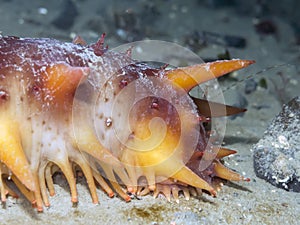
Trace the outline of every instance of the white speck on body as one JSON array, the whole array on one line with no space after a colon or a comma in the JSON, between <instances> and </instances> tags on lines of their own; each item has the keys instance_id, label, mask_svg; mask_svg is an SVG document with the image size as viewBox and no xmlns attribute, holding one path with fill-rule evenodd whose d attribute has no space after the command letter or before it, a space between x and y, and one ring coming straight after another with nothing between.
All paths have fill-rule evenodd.
<instances>
[{"instance_id":1,"label":"white speck on body","mask_svg":"<svg viewBox=\"0 0 300 225\"><path fill-rule=\"evenodd\" d=\"M106 119L105 123L107 127L110 127L112 123L112 119L110 117Z\"/></svg>"}]
</instances>

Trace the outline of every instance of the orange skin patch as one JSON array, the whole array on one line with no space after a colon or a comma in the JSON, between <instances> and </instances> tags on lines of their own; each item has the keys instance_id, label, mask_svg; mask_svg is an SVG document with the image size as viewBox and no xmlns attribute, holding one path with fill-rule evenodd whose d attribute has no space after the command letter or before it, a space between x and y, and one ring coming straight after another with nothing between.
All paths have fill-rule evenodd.
<instances>
[{"instance_id":1,"label":"orange skin patch","mask_svg":"<svg viewBox=\"0 0 300 225\"><path fill-rule=\"evenodd\" d=\"M61 64L56 64L52 66L47 67L45 71L42 74L45 89L44 90L44 99L52 104L57 106L58 108L63 106L70 107L72 102L72 98L74 97L74 93L77 87L81 80L89 74L90 69L87 67L73 67L65 63L59 63Z\"/></svg>"}]
</instances>

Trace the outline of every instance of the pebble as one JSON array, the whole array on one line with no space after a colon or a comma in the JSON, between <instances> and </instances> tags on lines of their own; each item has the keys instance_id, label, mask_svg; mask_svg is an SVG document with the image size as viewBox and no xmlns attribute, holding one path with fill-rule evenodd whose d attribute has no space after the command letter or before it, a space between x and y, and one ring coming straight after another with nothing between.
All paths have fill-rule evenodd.
<instances>
[{"instance_id":1,"label":"pebble","mask_svg":"<svg viewBox=\"0 0 300 225\"><path fill-rule=\"evenodd\" d=\"M253 146L254 160L254 168L257 176L264 179L273 185L289 191L300 192L300 95L291 100L273 120L265 132L263 136L256 145Z\"/></svg>"}]
</instances>

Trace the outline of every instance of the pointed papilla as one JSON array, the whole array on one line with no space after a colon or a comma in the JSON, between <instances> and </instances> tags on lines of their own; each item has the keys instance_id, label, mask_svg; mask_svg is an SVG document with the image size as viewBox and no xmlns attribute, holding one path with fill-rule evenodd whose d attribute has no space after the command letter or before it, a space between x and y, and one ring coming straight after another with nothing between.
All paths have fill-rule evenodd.
<instances>
[{"instance_id":1,"label":"pointed papilla","mask_svg":"<svg viewBox=\"0 0 300 225\"><path fill-rule=\"evenodd\" d=\"M235 59L233 60L229 60L217 61L209 63L205 63L186 67L179 68L172 70L166 72L168 79L179 86L184 89L188 92L194 87L199 84L203 83L209 80L217 78L233 71L241 69L246 67L256 62L252 60L245 60Z\"/></svg>"},{"instance_id":2,"label":"pointed papilla","mask_svg":"<svg viewBox=\"0 0 300 225\"><path fill-rule=\"evenodd\" d=\"M209 191L212 194L210 195L216 196L216 192L213 187L204 180L197 175L191 170L187 167L185 166L181 168L176 174L172 175L172 178L185 183L191 186Z\"/></svg>"},{"instance_id":3,"label":"pointed papilla","mask_svg":"<svg viewBox=\"0 0 300 225\"><path fill-rule=\"evenodd\" d=\"M212 102L205 100L193 97L192 98L194 102L197 106L200 115L202 115L208 117L217 117L228 116L245 112L247 110L245 109L236 107L222 104L220 103Z\"/></svg>"},{"instance_id":4,"label":"pointed papilla","mask_svg":"<svg viewBox=\"0 0 300 225\"><path fill-rule=\"evenodd\" d=\"M87 46L87 44L85 40L81 37L79 36L75 36L75 37L72 42L75 44L77 44L83 46Z\"/></svg>"},{"instance_id":5,"label":"pointed papilla","mask_svg":"<svg viewBox=\"0 0 300 225\"><path fill-rule=\"evenodd\" d=\"M237 151L226 148L220 147L216 156L219 160L220 159L227 156L234 154L238 153L237 152Z\"/></svg>"},{"instance_id":6,"label":"pointed papilla","mask_svg":"<svg viewBox=\"0 0 300 225\"><path fill-rule=\"evenodd\" d=\"M239 174L233 171L226 167L218 161L215 161L214 164L214 171L216 176L226 180L233 181L250 181L250 179L249 178L245 178Z\"/></svg>"},{"instance_id":7,"label":"pointed papilla","mask_svg":"<svg viewBox=\"0 0 300 225\"><path fill-rule=\"evenodd\" d=\"M108 49L108 46L104 47L104 42L106 34L104 33L103 33L100 38L97 42L89 46L94 50L94 54L98 56L102 56Z\"/></svg>"}]
</instances>

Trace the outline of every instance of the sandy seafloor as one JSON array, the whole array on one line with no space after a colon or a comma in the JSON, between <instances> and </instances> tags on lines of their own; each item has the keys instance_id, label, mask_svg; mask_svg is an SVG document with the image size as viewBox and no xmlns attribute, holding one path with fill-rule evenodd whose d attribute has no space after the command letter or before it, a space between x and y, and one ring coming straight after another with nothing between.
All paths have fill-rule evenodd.
<instances>
[{"instance_id":1,"label":"sandy seafloor","mask_svg":"<svg viewBox=\"0 0 300 225\"><path fill-rule=\"evenodd\" d=\"M259 13L259 8L253 0L242 4L237 7L213 7L212 1L202 1L207 4L200 4L201 1L154 1L149 11L140 15L139 11L146 5L151 4L146 1L140 1L134 4L116 0L111 2L86 0L75 1L78 11L74 26L69 29L59 29L52 25L51 21L59 15L63 1L44 1L0 0L0 29L3 35L12 35L25 37L51 37L66 41L71 41L74 34L79 34L89 42L95 41L102 32L107 32L107 42L111 47L115 47L124 42L117 38L114 21L114 13L121 12L129 8L136 13L140 24L135 26L142 31L136 39L143 38L145 31L148 38L161 40L174 41L184 46L183 37L195 30L202 30L245 37L248 45L244 48L236 48L228 47L231 57L236 58L255 59L256 64L245 70L238 72L239 78L253 73L253 78L257 81L263 78L267 79L268 89L260 88L250 94L244 94L244 86L247 81L241 82L224 94L228 103L233 104L245 98L249 102L246 106L248 110L243 116L228 121L224 143L226 147L238 150L238 154L226 159L226 165L238 171L252 180L248 183L227 183L215 198L205 194L198 198L191 198L188 202L181 196L179 204L173 201L169 203L163 198L154 199L150 196L143 197L139 200L134 199L128 204L118 198L109 199L102 191L98 190L100 205L93 205L86 185L82 182L78 184L79 203L76 208L72 208L68 188L56 185L57 194L50 198L51 206L42 213L38 215L28 202L22 198L18 199L8 198L6 209L0 208L0 224L299 224L300 218L300 193L295 193L276 188L265 181L256 177L254 172L251 146L259 140L270 121L280 110L283 103L300 94L299 88L300 82L299 74L300 46L291 21L295 21L295 9L290 4L297 1L287 1L276 6L276 2L269 5L268 13ZM274 21L277 27L277 33L273 35L266 35L258 34L253 26L255 13ZM224 52L224 46L210 44L196 52L201 58L216 58L217 53ZM232 81L226 81L221 84L225 88L233 85ZM264 71L264 69L281 64L286 65L275 68ZM150 12L156 12L157 9L160 13L152 17ZM282 72L284 79L278 77L277 72Z\"/></svg>"}]
</instances>

